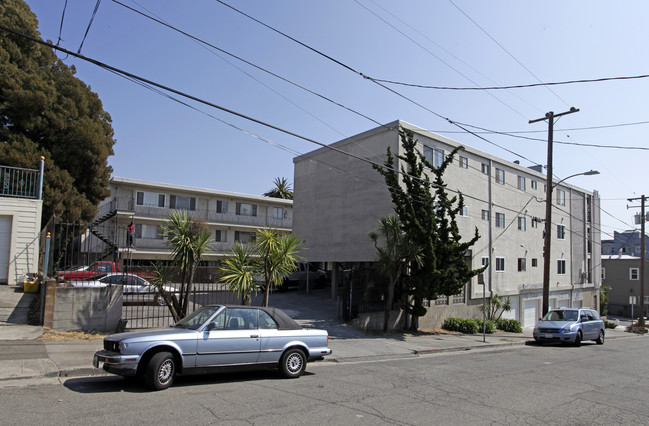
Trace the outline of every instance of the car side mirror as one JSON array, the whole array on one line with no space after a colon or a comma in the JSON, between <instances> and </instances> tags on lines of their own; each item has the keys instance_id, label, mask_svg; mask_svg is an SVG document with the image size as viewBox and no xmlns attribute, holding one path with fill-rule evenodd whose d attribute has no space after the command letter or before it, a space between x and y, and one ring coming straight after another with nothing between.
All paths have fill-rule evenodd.
<instances>
[{"instance_id":1,"label":"car side mirror","mask_svg":"<svg viewBox=\"0 0 649 426\"><path fill-rule=\"evenodd\" d=\"M205 330L206 331L210 331L216 328L216 323L212 322L208 324Z\"/></svg>"}]
</instances>

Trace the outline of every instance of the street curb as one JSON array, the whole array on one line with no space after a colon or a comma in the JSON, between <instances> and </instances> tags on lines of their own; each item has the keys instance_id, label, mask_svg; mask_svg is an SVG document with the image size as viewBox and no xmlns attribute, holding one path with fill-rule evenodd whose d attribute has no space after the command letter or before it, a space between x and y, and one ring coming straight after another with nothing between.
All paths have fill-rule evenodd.
<instances>
[{"instance_id":1,"label":"street curb","mask_svg":"<svg viewBox=\"0 0 649 426\"><path fill-rule=\"evenodd\" d=\"M71 377L92 376L96 376L109 374L100 368L89 368L84 367L84 368L61 370L57 372L52 372L45 375L44 377L57 377L66 378Z\"/></svg>"}]
</instances>

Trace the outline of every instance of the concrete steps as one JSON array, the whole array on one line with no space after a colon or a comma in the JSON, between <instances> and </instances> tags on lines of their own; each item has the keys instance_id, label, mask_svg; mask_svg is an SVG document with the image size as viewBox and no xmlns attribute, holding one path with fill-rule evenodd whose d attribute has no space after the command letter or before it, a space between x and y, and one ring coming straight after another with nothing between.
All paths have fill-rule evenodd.
<instances>
[{"instance_id":1,"label":"concrete steps","mask_svg":"<svg viewBox=\"0 0 649 426\"><path fill-rule=\"evenodd\" d=\"M28 315L29 307L33 300L39 297L40 293L24 293L22 286L0 285L0 324L8 325L9 324L28 324Z\"/></svg>"}]
</instances>

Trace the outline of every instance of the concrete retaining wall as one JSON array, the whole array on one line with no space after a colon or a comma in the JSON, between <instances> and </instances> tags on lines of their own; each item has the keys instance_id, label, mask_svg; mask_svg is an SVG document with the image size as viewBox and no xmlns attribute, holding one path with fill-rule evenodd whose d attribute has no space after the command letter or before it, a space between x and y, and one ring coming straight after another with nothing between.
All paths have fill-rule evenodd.
<instances>
[{"instance_id":1,"label":"concrete retaining wall","mask_svg":"<svg viewBox=\"0 0 649 426\"><path fill-rule=\"evenodd\" d=\"M48 281L46 289L43 325L57 331L66 331L79 330L88 331L92 330L99 331L115 331L122 316L122 304L123 298L121 286L115 286L99 288L64 287L56 285L55 281Z\"/></svg>"}]
</instances>

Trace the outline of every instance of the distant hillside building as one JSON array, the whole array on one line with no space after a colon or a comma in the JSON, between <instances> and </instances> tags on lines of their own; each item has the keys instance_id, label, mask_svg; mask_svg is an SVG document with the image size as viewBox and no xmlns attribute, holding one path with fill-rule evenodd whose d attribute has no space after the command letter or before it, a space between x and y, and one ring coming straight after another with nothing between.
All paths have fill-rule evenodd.
<instances>
[{"instance_id":1,"label":"distant hillside building","mask_svg":"<svg viewBox=\"0 0 649 426\"><path fill-rule=\"evenodd\" d=\"M641 257L641 232L636 230L626 230L628 231L620 232L614 231L614 238L612 239L602 240L602 255L617 255L617 254ZM649 259L649 237L645 236L645 259Z\"/></svg>"}]
</instances>

